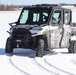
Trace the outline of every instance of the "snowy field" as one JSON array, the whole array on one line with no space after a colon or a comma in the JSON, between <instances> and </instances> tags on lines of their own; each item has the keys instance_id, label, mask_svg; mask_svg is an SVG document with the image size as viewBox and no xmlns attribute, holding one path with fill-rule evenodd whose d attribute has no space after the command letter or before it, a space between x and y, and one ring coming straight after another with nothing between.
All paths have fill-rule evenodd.
<instances>
[{"instance_id":1,"label":"snowy field","mask_svg":"<svg viewBox=\"0 0 76 75\"><path fill-rule=\"evenodd\" d=\"M35 56L35 51L33 51L29 49L18 49L20 50L14 49L14 52L11 54L7 54L3 51L5 51L5 46L6 40L8 36L8 33L6 31L11 27L8 24L8 23L17 21L18 17L20 13L20 11L0 11L0 75L76 75L76 54L69 54L67 49L53 49L55 50L45 52L45 55L41 58ZM73 12L73 22L76 22L76 9L71 8Z\"/></svg>"}]
</instances>

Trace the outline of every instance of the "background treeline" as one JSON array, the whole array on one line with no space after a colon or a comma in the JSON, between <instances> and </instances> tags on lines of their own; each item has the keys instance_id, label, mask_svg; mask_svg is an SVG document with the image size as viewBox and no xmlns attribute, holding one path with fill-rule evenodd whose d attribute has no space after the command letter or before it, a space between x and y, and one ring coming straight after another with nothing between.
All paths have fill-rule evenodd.
<instances>
[{"instance_id":1,"label":"background treeline","mask_svg":"<svg viewBox=\"0 0 76 75\"><path fill-rule=\"evenodd\" d=\"M62 3L59 5L64 6L75 6L76 8L76 3L74 4L70 4Z\"/></svg>"},{"instance_id":2,"label":"background treeline","mask_svg":"<svg viewBox=\"0 0 76 75\"><path fill-rule=\"evenodd\" d=\"M0 11L9 11L18 10L22 9L25 5L12 5L14 4L9 5L1 4L0 2ZM65 6L75 6L76 8L76 4L70 4L62 3L58 5Z\"/></svg>"},{"instance_id":3,"label":"background treeline","mask_svg":"<svg viewBox=\"0 0 76 75\"><path fill-rule=\"evenodd\" d=\"M10 11L17 10L21 7L18 5L5 5L0 3L0 11Z\"/></svg>"}]
</instances>

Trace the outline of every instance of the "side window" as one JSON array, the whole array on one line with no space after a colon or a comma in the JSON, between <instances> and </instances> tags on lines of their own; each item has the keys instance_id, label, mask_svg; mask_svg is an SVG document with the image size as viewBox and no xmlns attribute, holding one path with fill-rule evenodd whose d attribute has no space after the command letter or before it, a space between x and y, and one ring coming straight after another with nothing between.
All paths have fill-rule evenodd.
<instances>
[{"instance_id":1,"label":"side window","mask_svg":"<svg viewBox=\"0 0 76 75\"><path fill-rule=\"evenodd\" d=\"M55 24L59 24L59 23L61 19L61 10L55 10L52 17L52 23Z\"/></svg>"},{"instance_id":2,"label":"side window","mask_svg":"<svg viewBox=\"0 0 76 75\"><path fill-rule=\"evenodd\" d=\"M38 22L39 20L39 18L40 14L38 13L33 13L33 22Z\"/></svg>"},{"instance_id":3,"label":"side window","mask_svg":"<svg viewBox=\"0 0 76 75\"><path fill-rule=\"evenodd\" d=\"M65 24L69 25L71 20L71 13L69 12L64 12L64 24Z\"/></svg>"},{"instance_id":4,"label":"side window","mask_svg":"<svg viewBox=\"0 0 76 75\"><path fill-rule=\"evenodd\" d=\"M29 11L28 10L24 10L20 18L20 24L22 24L26 23L26 22L28 18Z\"/></svg>"},{"instance_id":5,"label":"side window","mask_svg":"<svg viewBox=\"0 0 76 75\"><path fill-rule=\"evenodd\" d=\"M48 17L48 13L44 12L42 13L43 17L43 22L46 22Z\"/></svg>"},{"instance_id":6,"label":"side window","mask_svg":"<svg viewBox=\"0 0 76 75\"><path fill-rule=\"evenodd\" d=\"M33 22L39 22L39 19L41 19L40 17L40 13L33 13ZM46 23L44 22L46 22L48 17L48 13L44 12L42 13L42 22Z\"/></svg>"}]
</instances>

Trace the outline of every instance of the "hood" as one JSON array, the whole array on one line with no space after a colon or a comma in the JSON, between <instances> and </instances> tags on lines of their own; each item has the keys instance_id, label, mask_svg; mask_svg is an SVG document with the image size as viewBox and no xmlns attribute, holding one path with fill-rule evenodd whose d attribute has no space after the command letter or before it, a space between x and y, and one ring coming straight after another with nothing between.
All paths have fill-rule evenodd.
<instances>
[{"instance_id":1,"label":"hood","mask_svg":"<svg viewBox=\"0 0 76 75\"><path fill-rule=\"evenodd\" d=\"M34 27L37 27L39 25L15 25L17 26L13 26L13 30L14 28L18 29L19 28L30 29Z\"/></svg>"}]
</instances>

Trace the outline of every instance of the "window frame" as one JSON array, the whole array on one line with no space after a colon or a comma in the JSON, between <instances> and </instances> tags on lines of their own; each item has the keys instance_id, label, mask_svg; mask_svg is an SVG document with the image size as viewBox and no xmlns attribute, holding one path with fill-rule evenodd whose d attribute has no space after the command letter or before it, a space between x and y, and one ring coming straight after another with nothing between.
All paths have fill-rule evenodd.
<instances>
[{"instance_id":1,"label":"window frame","mask_svg":"<svg viewBox=\"0 0 76 75\"><path fill-rule=\"evenodd\" d=\"M33 10L33 9L38 11L39 10L44 11L44 12L47 11L48 13L48 19L45 20L48 20L44 23L39 22L41 23L37 23L37 25L46 24L48 23L49 16L50 14L50 10L52 9L43 8L45 9L41 8L38 8L38 10L36 8L32 7L34 8L23 8L23 9L18 19L17 23L20 25L25 25L26 25L26 23L22 23L22 24L20 22L20 18L24 10ZM31 25L30 23L29 25ZM41 10L41 9L42 9L43 10ZM41 16L41 13L40 14ZM41 21L41 20L40 19L40 21Z\"/></svg>"},{"instance_id":2,"label":"window frame","mask_svg":"<svg viewBox=\"0 0 76 75\"><path fill-rule=\"evenodd\" d=\"M72 21L72 14L71 10L65 9L64 8L63 19L63 23L66 25L70 25ZM70 13L70 20L68 24L66 23L65 22L65 13Z\"/></svg>"},{"instance_id":3,"label":"window frame","mask_svg":"<svg viewBox=\"0 0 76 75\"><path fill-rule=\"evenodd\" d=\"M61 24L62 18L63 15L62 16L63 11L62 13L62 9L59 8L55 8L52 10L52 14L50 15L52 15L50 20L50 24L53 26L59 26ZM55 24L52 23L52 17L55 11L61 11L61 12L60 16L61 14L60 18L60 22Z\"/></svg>"}]
</instances>

